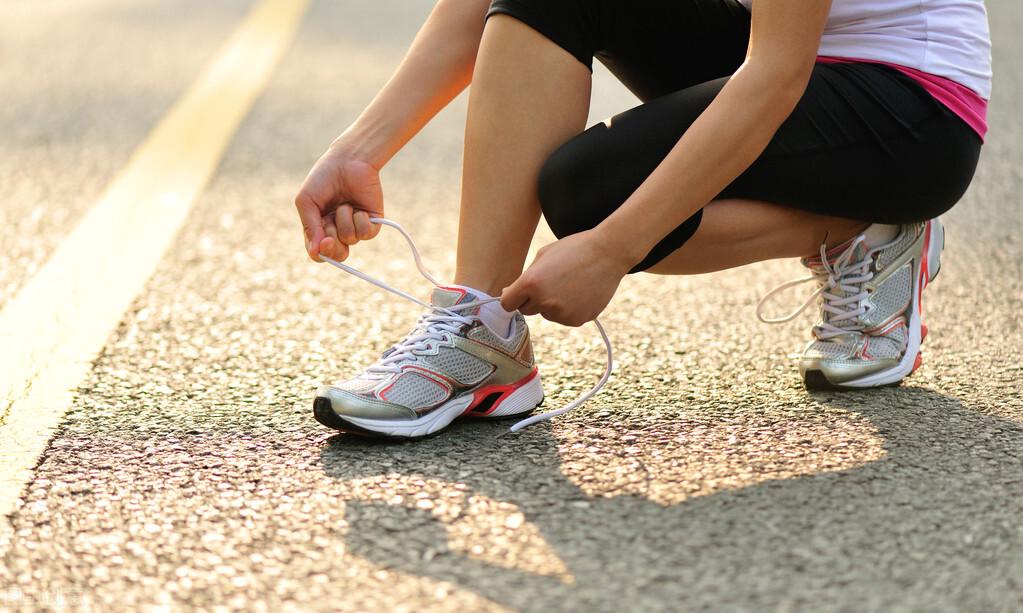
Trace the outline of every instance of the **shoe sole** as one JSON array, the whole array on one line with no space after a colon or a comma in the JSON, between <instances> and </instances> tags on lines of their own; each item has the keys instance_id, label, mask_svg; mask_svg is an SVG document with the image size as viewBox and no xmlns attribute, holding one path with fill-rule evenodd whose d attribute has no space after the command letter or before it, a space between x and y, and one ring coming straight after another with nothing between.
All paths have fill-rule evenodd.
<instances>
[{"instance_id":1,"label":"shoe sole","mask_svg":"<svg viewBox=\"0 0 1023 613\"><path fill-rule=\"evenodd\" d=\"M453 399L419 419L400 422L392 420L376 420L341 416L334 410L331 398L319 396L314 400L313 413L316 420L324 426L352 434L392 440L413 440L436 435L447 429L456 420L462 417L478 419L501 419L522 416L531 412L543 402L544 395L539 374L535 371L525 382L504 386L494 386L468 393ZM477 411L483 405L485 410Z\"/></svg>"},{"instance_id":2,"label":"shoe sole","mask_svg":"<svg viewBox=\"0 0 1023 613\"><path fill-rule=\"evenodd\" d=\"M809 370L803 375L806 389L828 391L848 391L879 387L898 386L904 378L913 373L922 363L920 348L925 334L922 322L922 290L938 276L941 266L941 256L945 242L944 227L937 218L928 222L925 228L925 241L923 249L923 257L916 276L913 293L909 326L909 337L905 353L897 366L859 379L838 384L832 383L820 370Z\"/></svg>"}]
</instances>

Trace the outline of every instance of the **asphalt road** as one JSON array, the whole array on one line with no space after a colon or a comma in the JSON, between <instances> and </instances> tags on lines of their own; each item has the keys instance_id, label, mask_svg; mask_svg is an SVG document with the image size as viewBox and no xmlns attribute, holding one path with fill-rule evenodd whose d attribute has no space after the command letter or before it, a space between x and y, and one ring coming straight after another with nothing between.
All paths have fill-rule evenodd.
<instances>
[{"instance_id":1,"label":"asphalt road","mask_svg":"<svg viewBox=\"0 0 1023 613\"><path fill-rule=\"evenodd\" d=\"M1023 99L1023 6L1012 0L988 1L995 41L996 81L989 138L975 185L946 220L949 237L941 275L924 302L929 328L923 368L900 388L848 394L807 394L789 356L803 344L810 320L770 328L755 321L753 304L766 289L801 272L793 262L772 262L709 276L682 278L632 277L603 317L616 349L616 373L604 392L574 414L504 437L505 424L465 422L440 437L413 444L379 444L325 430L311 419L310 398L319 383L354 372L407 331L418 309L304 257L290 199L314 158L384 82L431 4L423 0L315 2L290 50L244 124L174 246L98 357L9 521L12 538L0 550L0 610L57 607L366 610L672 610L1013 611L1023 609L1023 270L1023 120L1016 101ZM0 134L0 304L9 299L43 262L244 13L247 2L92 1L0 6ZM411 228L432 268L445 278L452 272L464 97L438 118L384 173L388 214ZM532 327L551 409L593 384L602 366L601 343L592 328L573 330L537 320ZM353 261L416 293L428 292L395 235L360 248ZM597 73L593 120L631 106L635 101L604 73Z\"/></svg>"}]
</instances>

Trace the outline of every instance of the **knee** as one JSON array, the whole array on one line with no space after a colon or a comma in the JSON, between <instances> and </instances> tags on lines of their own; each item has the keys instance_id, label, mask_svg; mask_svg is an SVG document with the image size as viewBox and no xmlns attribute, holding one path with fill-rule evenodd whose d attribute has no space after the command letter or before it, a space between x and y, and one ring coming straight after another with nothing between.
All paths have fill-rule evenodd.
<instances>
[{"instance_id":1,"label":"knee","mask_svg":"<svg viewBox=\"0 0 1023 613\"><path fill-rule=\"evenodd\" d=\"M603 219L596 215L598 207L593 206L594 185L596 181L597 168L595 162L577 142L571 141L554 152L546 161L540 171L538 183L538 196L544 218L554 234L559 238L591 229Z\"/></svg>"}]
</instances>

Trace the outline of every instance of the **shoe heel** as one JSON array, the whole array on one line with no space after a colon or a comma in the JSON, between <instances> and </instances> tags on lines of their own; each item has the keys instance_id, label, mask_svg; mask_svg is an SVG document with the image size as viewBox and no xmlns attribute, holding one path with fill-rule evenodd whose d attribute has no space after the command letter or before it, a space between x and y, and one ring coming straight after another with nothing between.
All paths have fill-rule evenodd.
<instances>
[{"instance_id":1,"label":"shoe heel","mask_svg":"<svg viewBox=\"0 0 1023 613\"><path fill-rule=\"evenodd\" d=\"M486 418L502 418L530 412L538 406L544 399L544 393L539 373L535 373L520 385L508 386L500 386L486 390L481 390L480 402L462 414L467 417Z\"/></svg>"},{"instance_id":2,"label":"shoe heel","mask_svg":"<svg viewBox=\"0 0 1023 613\"><path fill-rule=\"evenodd\" d=\"M945 240L945 234L944 227L940 220L936 218L928 222L928 231L930 234L928 244L928 283L933 282L939 274L941 266L941 256L944 248Z\"/></svg>"}]
</instances>

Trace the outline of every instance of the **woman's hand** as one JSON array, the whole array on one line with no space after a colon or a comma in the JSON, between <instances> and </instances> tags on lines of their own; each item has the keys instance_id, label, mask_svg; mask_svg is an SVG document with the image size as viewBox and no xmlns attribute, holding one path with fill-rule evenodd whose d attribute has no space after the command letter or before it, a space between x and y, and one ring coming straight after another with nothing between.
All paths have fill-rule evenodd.
<instances>
[{"instance_id":1,"label":"woman's hand","mask_svg":"<svg viewBox=\"0 0 1023 613\"><path fill-rule=\"evenodd\" d=\"M609 303L622 279L634 264L619 251L606 243L594 229L569 236L542 248L526 271L510 286L504 289L501 296L501 304L507 310L512 311L517 309L525 315L541 314L544 318L568 326L579 326L596 318Z\"/></svg>"},{"instance_id":2,"label":"woman's hand","mask_svg":"<svg viewBox=\"0 0 1023 613\"><path fill-rule=\"evenodd\" d=\"M350 246L376 236L380 226L369 222L370 218L384 216L383 197L378 168L350 152L348 148L335 144L317 161L306 178L294 202L302 222L307 253L312 260L319 261L320 254L339 261L347 258Z\"/></svg>"},{"instance_id":3,"label":"woman's hand","mask_svg":"<svg viewBox=\"0 0 1023 613\"><path fill-rule=\"evenodd\" d=\"M490 0L452 0L437 3L397 71L353 124L314 165L295 200L305 233L306 249L312 259L317 262L321 254L336 260L346 259L350 245L375 236L380 227L369 222L370 217L383 216L383 197L379 179L379 169L437 113L465 88L471 80Z\"/></svg>"}]
</instances>

